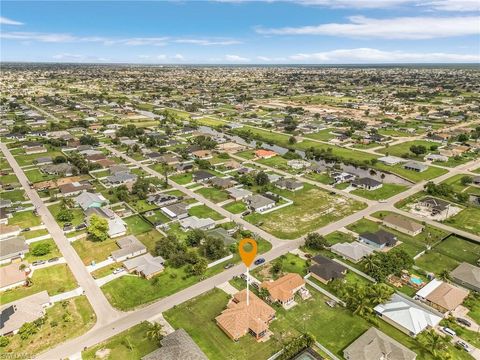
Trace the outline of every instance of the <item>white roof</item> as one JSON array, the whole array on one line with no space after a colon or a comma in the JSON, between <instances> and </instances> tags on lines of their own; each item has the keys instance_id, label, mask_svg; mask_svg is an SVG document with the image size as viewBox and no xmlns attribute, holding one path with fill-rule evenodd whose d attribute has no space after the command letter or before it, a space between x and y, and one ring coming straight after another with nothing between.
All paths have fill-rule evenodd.
<instances>
[{"instance_id":1,"label":"white roof","mask_svg":"<svg viewBox=\"0 0 480 360\"><path fill-rule=\"evenodd\" d=\"M117 216L113 219L107 219L108 221L109 231L108 229L108 234L110 237L114 237L115 235L124 233L127 230L122 219Z\"/></svg>"},{"instance_id":2,"label":"white roof","mask_svg":"<svg viewBox=\"0 0 480 360\"><path fill-rule=\"evenodd\" d=\"M346 242L342 243L338 243L334 245L330 248L338 253L355 260L359 260L364 257L370 255L374 250L367 246L359 242L353 242L351 243Z\"/></svg>"},{"instance_id":3,"label":"white roof","mask_svg":"<svg viewBox=\"0 0 480 360\"><path fill-rule=\"evenodd\" d=\"M384 163L395 164L407 161L407 160L404 159L399 157L393 156L383 156L385 157L380 157L378 160Z\"/></svg>"},{"instance_id":4,"label":"white roof","mask_svg":"<svg viewBox=\"0 0 480 360\"><path fill-rule=\"evenodd\" d=\"M395 323L406 329L413 334L417 335L428 327L436 327L442 319L442 317L436 314L432 308L430 312L427 306L422 306L395 293L389 303L384 304L380 304L375 307L374 311L389 319Z\"/></svg>"},{"instance_id":5,"label":"white roof","mask_svg":"<svg viewBox=\"0 0 480 360\"><path fill-rule=\"evenodd\" d=\"M443 283L442 281L435 279L434 279L431 281L417 292L416 295L425 299L427 296L439 286Z\"/></svg>"},{"instance_id":6,"label":"white roof","mask_svg":"<svg viewBox=\"0 0 480 360\"><path fill-rule=\"evenodd\" d=\"M231 188L226 190L233 196L236 197L246 197L252 195L252 192L248 190L241 188Z\"/></svg>"},{"instance_id":7,"label":"white roof","mask_svg":"<svg viewBox=\"0 0 480 360\"><path fill-rule=\"evenodd\" d=\"M180 220L180 222L181 226L186 229L198 229L211 226L215 224L215 221L210 218L203 218L201 219L195 216L191 216Z\"/></svg>"}]
</instances>

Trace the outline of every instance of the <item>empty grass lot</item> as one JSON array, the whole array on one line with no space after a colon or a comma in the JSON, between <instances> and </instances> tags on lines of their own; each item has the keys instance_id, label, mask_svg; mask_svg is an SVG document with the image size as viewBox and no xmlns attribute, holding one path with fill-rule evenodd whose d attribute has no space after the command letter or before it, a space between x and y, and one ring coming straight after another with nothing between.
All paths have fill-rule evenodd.
<instances>
[{"instance_id":1,"label":"empty grass lot","mask_svg":"<svg viewBox=\"0 0 480 360\"><path fill-rule=\"evenodd\" d=\"M245 217L246 220L253 224L257 224L266 231L280 238L289 239L293 239L315 230L341 218L351 214L363 208L365 204L348 199L343 197L331 195L325 191L308 184L304 184L304 189L294 192L279 190L275 190L275 192L293 201L292 205L271 212L267 214L254 213Z\"/></svg>"},{"instance_id":2,"label":"empty grass lot","mask_svg":"<svg viewBox=\"0 0 480 360\"><path fill-rule=\"evenodd\" d=\"M134 235L142 234L143 233L147 232L153 228L152 225L145 220L139 215L135 215L125 218L123 218L123 220L127 225L128 232Z\"/></svg>"},{"instance_id":3,"label":"empty grass lot","mask_svg":"<svg viewBox=\"0 0 480 360\"><path fill-rule=\"evenodd\" d=\"M25 193L23 189L16 189L18 190L6 191L0 193L0 198L4 200L10 200L13 202L20 201L24 201L26 200Z\"/></svg>"},{"instance_id":4,"label":"empty grass lot","mask_svg":"<svg viewBox=\"0 0 480 360\"><path fill-rule=\"evenodd\" d=\"M433 145L439 145L436 143L431 141L421 140L416 140L414 141L409 141L394 145L378 150L378 152L392 156L403 157L401 156L405 154L409 154L412 159L423 160L424 154L417 157L410 150L410 146L423 146L427 149L427 153L431 152L429 148Z\"/></svg>"},{"instance_id":5,"label":"empty grass lot","mask_svg":"<svg viewBox=\"0 0 480 360\"><path fill-rule=\"evenodd\" d=\"M69 222L74 226L76 226L84 222L84 214L81 208L73 208L67 210L74 215L74 218ZM49 211L50 211L57 222L60 226L61 227L63 226L65 222L58 220L57 217L58 214L61 210L61 205L62 204L59 203L48 206Z\"/></svg>"},{"instance_id":6,"label":"empty grass lot","mask_svg":"<svg viewBox=\"0 0 480 360\"><path fill-rule=\"evenodd\" d=\"M418 172L410 170L403 168L403 164L398 164L393 166L389 166L381 163L376 163L375 168L379 170L393 173L398 175L413 182L419 182L425 180L430 180L440 176L448 172L448 170L433 166L428 166L428 169L422 172Z\"/></svg>"},{"instance_id":7,"label":"empty grass lot","mask_svg":"<svg viewBox=\"0 0 480 360\"><path fill-rule=\"evenodd\" d=\"M158 348L160 343L151 339L146 335L150 327L150 323L146 322L142 322L118 334L103 342L92 347L87 350L82 352L82 360L95 360L99 358L94 354L100 350L108 349L110 351L108 356L102 358L105 360L114 360L118 359L127 360L137 360Z\"/></svg>"},{"instance_id":8,"label":"empty grass lot","mask_svg":"<svg viewBox=\"0 0 480 360\"><path fill-rule=\"evenodd\" d=\"M181 174L178 174L170 176L169 179L180 185L185 185L192 182L193 180L193 178L192 173L185 173Z\"/></svg>"},{"instance_id":9,"label":"empty grass lot","mask_svg":"<svg viewBox=\"0 0 480 360\"><path fill-rule=\"evenodd\" d=\"M205 187L196 191L196 192L214 203L217 203L222 202L229 199L229 195L225 191L212 187Z\"/></svg>"},{"instance_id":10,"label":"empty grass lot","mask_svg":"<svg viewBox=\"0 0 480 360\"><path fill-rule=\"evenodd\" d=\"M235 201L223 206L226 210L234 214L238 214L243 212L247 210L246 204L241 201Z\"/></svg>"},{"instance_id":11,"label":"empty grass lot","mask_svg":"<svg viewBox=\"0 0 480 360\"><path fill-rule=\"evenodd\" d=\"M32 286L28 287L19 287L0 293L0 303L5 304L18 299L46 290L50 296L72 290L76 288L77 284L67 264L59 264L35 270L32 277Z\"/></svg>"},{"instance_id":12,"label":"empty grass lot","mask_svg":"<svg viewBox=\"0 0 480 360\"><path fill-rule=\"evenodd\" d=\"M197 205L199 206L194 206L189 209L188 210L189 215L192 216L196 216L199 218L210 218L213 220L220 220L224 218L223 216L214 210L205 205Z\"/></svg>"},{"instance_id":13,"label":"empty grass lot","mask_svg":"<svg viewBox=\"0 0 480 360\"><path fill-rule=\"evenodd\" d=\"M4 355L6 356L11 353L18 353L34 355L53 347L69 339L77 337L89 330L96 323L96 317L86 297L80 296L67 301L65 308L61 303L57 303L46 310L47 321L42 325L37 333L24 340L17 334L9 337L10 342L7 346L0 348L0 356ZM70 315L70 320L67 322L64 317L65 313ZM51 325L55 323L59 324L56 327Z\"/></svg>"},{"instance_id":14,"label":"empty grass lot","mask_svg":"<svg viewBox=\"0 0 480 360\"><path fill-rule=\"evenodd\" d=\"M365 198L371 200L378 200L387 199L401 192L405 191L408 187L403 185L393 184L389 184L385 183L380 189L372 190L371 191L362 189L357 189L351 192L351 193Z\"/></svg>"},{"instance_id":15,"label":"empty grass lot","mask_svg":"<svg viewBox=\"0 0 480 360\"><path fill-rule=\"evenodd\" d=\"M11 225L17 225L21 227L22 228L28 228L36 226L41 224L41 220L39 216L34 215L33 211L29 210L25 211L23 211L14 213L12 217L12 218L9 219L8 224Z\"/></svg>"},{"instance_id":16,"label":"empty grass lot","mask_svg":"<svg viewBox=\"0 0 480 360\"><path fill-rule=\"evenodd\" d=\"M473 234L480 235L480 208L476 207L467 207L456 215L444 221L444 225L445 224L455 227L455 228L469 232Z\"/></svg>"},{"instance_id":17,"label":"empty grass lot","mask_svg":"<svg viewBox=\"0 0 480 360\"><path fill-rule=\"evenodd\" d=\"M112 251L120 249L119 248L116 243L116 239L111 239L109 238L103 241L93 241L86 238L81 238L71 243L73 247L82 260L85 265L89 265L93 262L91 261L100 262L107 259L110 255Z\"/></svg>"}]
</instances>

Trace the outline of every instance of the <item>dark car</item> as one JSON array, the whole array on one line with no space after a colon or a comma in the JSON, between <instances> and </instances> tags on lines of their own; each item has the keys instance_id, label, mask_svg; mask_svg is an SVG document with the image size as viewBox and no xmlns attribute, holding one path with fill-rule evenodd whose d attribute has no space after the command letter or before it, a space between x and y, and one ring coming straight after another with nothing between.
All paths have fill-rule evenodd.
<instances>
[{"instance_id":1,"label":"dark car","mask_svg":"<svg viewBox=\"0 0 480 360\"><path fill-rule=\"evenodd\" d=\"M246 216L252 213L250 212L252 211L248 210L244 212L243 211L242 216Z\"/></svg>"},{"instance_id":2,"label":"dark car","mask_svg":"<svg viewBox=\"0 0 480 360\"><path fill-rule=\"evenodd\" d=\"M456 318L456 321L461 324L465 326L469 327L471 326L471 322L463 318Z\"/></svg>"},{"instance_id":3,"label":"dark car","mask_svg":"<svg viewBox=\"0 0 480 360\"><path fill-rule=\"evenodd\" d=\"M30 231L30 228L27 227L27 228L22 229L22 232L25 232Z\"/></svg>"},{"instance_id":4,"label":"dark car","mask_svg":"<svg viewBox=\"0 0 480 360\"><path fill-rule=\"evenodd\" d=\"M233 267L235 264L231 263L229 263L225 265L224 268L224 269L228 269Z\"/></svg>"},{"instance_id":5,"label":"dark car","mask_svg":"<svg viewBox=\"0 0 480 360\"><path fill-rule=\"evenodd\" d=\"M86 224L84 223L82 223L78 225L74 228L77 230L81 230L85 228L86 228Z\"/></svg>"},{"instance_id":6,"label":"dark car","mask_svg":"<svg viewBox=\"0 0 480 360\"><path fill-rule=\"evenodd\" d=\"M265 261L265 259L263 258L257 258L259 259L255 260L254 264L258 266L259 265L263 264Z\"/></svg>"},{"instance_id":7,"label":"dark car","mask_svg":"<svg viewBox=\"0 0 480 360\"><path fill-rule=\"evenodd\" d=\"M46 263L46 261L44 260L39 260L35 261L31 264L34 266L42 265Z\"/></svg>"},{"instance_id":8,"label":"dark car","mask_svg":"<svg viewBox=\"0 0 480 360\"><path fill-rule=\"evenodd\" d=\"M49 263L58 261L60 259L57 257L52 257L54 258L50 258L48 261Z\"/></svg>"}]
</instances>

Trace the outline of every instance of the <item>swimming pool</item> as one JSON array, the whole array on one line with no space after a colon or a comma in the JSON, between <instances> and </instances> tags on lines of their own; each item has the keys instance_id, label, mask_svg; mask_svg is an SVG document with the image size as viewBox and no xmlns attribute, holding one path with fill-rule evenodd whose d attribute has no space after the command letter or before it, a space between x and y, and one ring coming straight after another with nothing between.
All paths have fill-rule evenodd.
<instances>
[{"instance_id":1,"label":"swimming pool","mask_svg":"<svg viewBox=\"0 0 480 360\"><path fill-rule=\"evenodd\" d=\"M410 280L413 284L417 285L421 285L423 282L424 281L420 278L416 277L410 277Z\"/></svg>"}]
</instances>

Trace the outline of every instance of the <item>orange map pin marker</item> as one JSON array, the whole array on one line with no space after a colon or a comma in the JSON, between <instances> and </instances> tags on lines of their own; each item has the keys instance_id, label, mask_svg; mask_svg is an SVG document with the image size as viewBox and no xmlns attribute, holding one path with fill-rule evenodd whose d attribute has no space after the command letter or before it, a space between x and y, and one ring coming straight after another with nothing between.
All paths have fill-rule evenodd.
<instances>
[{"instance_id":1,"label":"orange map pin marker","mask_svg":"<svg viewBox=\"0 0 480 360\"><path fill-rule=\"evenodd\" d=\"M249 268L257 254L257 245L256 241L250 238L245 238L240 241L239 246L239 253L243 263ZM248 244L252 247L250 251L246 251L244 247Z\"/></svg>"}]
</instances>

